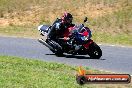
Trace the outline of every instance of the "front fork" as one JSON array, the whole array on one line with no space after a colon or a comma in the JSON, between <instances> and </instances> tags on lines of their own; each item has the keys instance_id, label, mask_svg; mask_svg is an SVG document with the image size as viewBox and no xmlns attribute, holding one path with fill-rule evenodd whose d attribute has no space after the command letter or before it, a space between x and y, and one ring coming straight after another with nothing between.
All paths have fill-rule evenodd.
<instances>
[{"instance_id":1,"label":"front fork","mask_svg":"<svg viewBox=\"0 0 132 88\"><path fill-rule=\"evenodd\" d=\"M85 45L84 43L83 45L87 50L89 48L90 44L94 43L93 42L93 40L91 39L89 40L88 41Z\"/></svg>"}]
</instances>

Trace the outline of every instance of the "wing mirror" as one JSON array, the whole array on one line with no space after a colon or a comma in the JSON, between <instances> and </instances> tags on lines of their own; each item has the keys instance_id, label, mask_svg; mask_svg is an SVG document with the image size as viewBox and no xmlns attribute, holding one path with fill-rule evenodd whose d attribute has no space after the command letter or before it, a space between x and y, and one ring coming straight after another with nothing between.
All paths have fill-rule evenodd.
<instances>
[{"instance_id":1,"label":"wing mirror","mask_svg":"<svg viewBox=\"0 0 132 88\"><path fill-rule=\"evenodd\" d=\"M87 22L88 18L86 17L85 16L84 23Z\"/></svg>"}]
</instances>

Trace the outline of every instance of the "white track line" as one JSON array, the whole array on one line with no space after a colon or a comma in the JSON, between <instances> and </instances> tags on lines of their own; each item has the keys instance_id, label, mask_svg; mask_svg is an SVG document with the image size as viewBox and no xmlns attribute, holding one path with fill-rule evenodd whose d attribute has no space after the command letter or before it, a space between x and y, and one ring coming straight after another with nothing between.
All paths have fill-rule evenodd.
<instances>
[{"instance_id":1,"label":"white track line","mask_svg":"<svg viewBox=\"0 0 132 88\"><path fill-rule=\"evenodd\" d=\"M119 45L115 45L103 44L97 44L99 45L106 46L119 47L128 48L132 48L132 46L127 46Z\"/></svg>"}]
</instances>

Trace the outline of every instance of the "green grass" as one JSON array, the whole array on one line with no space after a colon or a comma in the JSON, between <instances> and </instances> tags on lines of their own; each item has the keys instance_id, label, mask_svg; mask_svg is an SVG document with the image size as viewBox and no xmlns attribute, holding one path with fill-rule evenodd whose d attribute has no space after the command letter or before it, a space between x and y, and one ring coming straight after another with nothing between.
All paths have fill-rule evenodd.
<instances>
[{"instance_id":1,"label":"green grass","mask_svg":"<svg viewBox=\"0 0 132 88\"><path fill-rule=\"evenodd\" d=\"M13 25L12 26L2 27L0 27L0 35L8 36L12 36L23 37L36 38L40 37L39 36L39 30L38 32L37 27L29 26L22 26L18 25L20 26Z\"/></svg>"},{"instance_id":2,"label":"green grass","mask_svg":"<svg viewBox=\"0 0 132 88\"><path fill-rule=\"evenodd\" d=\"M130 35L125 34L121 33L123 34L114 35L107 33L105 33L101 32L103 33L99 32L94 32L93 35L93 40L98 43L104 43L109 44L122 45L131 46L132 44L132 35L128 34Z\"/></svg>"},{"instance_id":3,"label":"green grass","mask_svg":"<svg viewBox=\"0 0 132 88\"><path fill-rule=\"evenodd\" d=\"M9 56L0 56L0 87L3 88L128 88L132 87L132 85L130 84L111 85L101 84L90 84L82 86L81 86L76 83L75 76L77 72L77 68L79 67L72 67L67 65L55 63L41 61L37 60L33 60L24 58L13 57ZM94 73L105 73L107 72L102 72L98 70L92 70L91 68L87 67L86 68L87 70L91 70L93 74Z\"/></svg>"},{"instance_id":4,"label":"green grass","mask_svg":"<svg viewBox=\"0 0 132 88\"><path fill-rule=\"evenodd\" d=\"M16 57L0 56L0 74L1 72L0 79L0 87L9 88L45 88L57 88L55 87L62 88L66 88L71 86L73 88L78 86L75 81L74 72L75 72L75 68L61 64L53 63L44 62L36 60L31 60L19 58Z\"/></svg>"}]
</instances>

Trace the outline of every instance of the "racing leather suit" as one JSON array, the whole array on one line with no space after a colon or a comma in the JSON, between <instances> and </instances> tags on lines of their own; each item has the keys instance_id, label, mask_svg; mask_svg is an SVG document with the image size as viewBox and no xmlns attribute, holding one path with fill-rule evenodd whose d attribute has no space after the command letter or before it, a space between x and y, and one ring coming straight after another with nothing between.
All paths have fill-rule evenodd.
<instances>
[{"instance_id":1,"label":"racing leather suit","mask_svg":"<svg viewBox=\"0 0 132 88\"><path fill-rule=\"evenodd\" d=\"M64 37L64 33L65 31L66 30L70 27L75 25L73 24L64 23L62 20L63 19L58 19L58 17L51 27L48 33L47 38L48 41L54 41L56 44L59 37L60 38ZM58 44L57 43L57 45L58 45Z\"/></svg>"}]
</instances>

